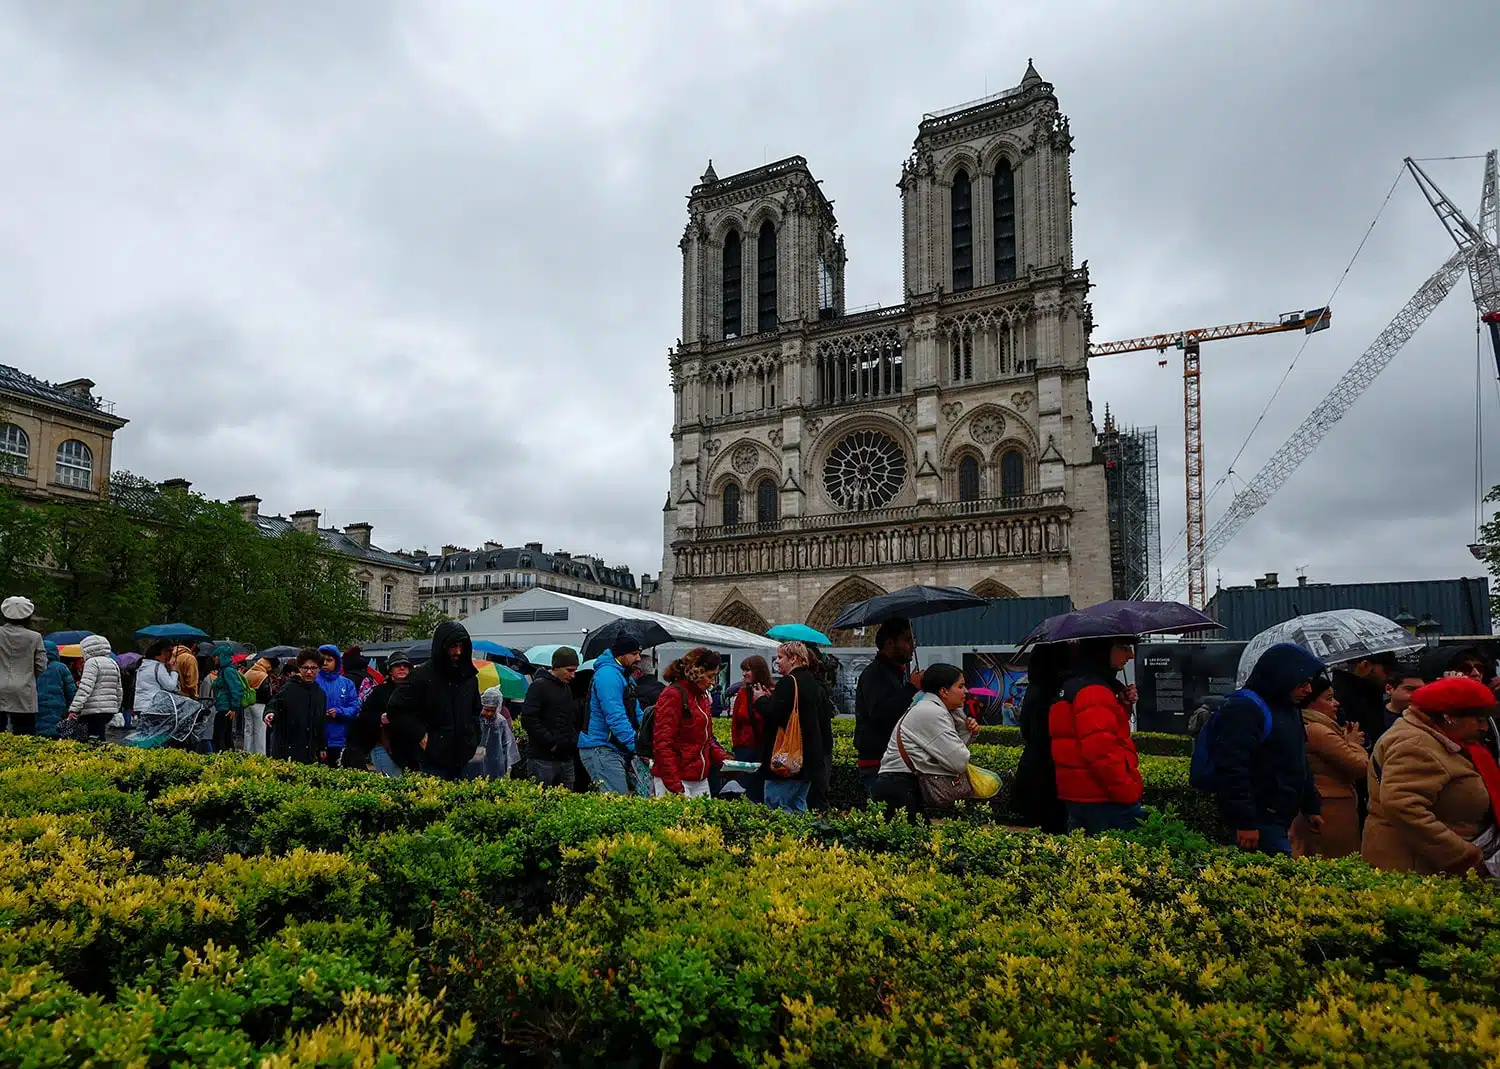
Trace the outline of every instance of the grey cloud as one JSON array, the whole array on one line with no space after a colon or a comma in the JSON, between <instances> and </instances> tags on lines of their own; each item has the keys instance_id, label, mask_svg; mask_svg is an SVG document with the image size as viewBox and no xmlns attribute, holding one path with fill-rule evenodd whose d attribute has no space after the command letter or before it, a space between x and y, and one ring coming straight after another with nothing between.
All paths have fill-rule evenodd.
<instances>
[{"instance_id":1,"label":"grey cloud","mask_svg":"<svg viewBox=\"0 0 1500 1069\"><path fill-rule=\"evenodd\" d=\"M88 374L133 422L117 439L116 462L157 478L181 474L214 495L258 492L274 512L319 506L334 522L372 521L382 545L542 540L656 571L670 451L666 351L677 336L683 198L710 155L722 174L801 152L833 198L850 250L849 303L896 302L901 296L899 169L922 114L1014 83L1032 55L1074 122L1075 257L1091 261L1098 339L1255 318L1323 301L1405 156L1468 153L1489 148L1500 97L1480 27L1489 5L1473 0L1420 11L1395 3L1156 5L1148 15L1101 2L999 11L978 1L923 6L784 3L693 10L680 3L584 6L565 19L539 8L457 2L72 5L0 0L0 136L10 148L0 236L0 358L57 379ZM1270 506L1215 563L1228 582L1306 564L1316 579L1475 574L1463 546L1472 532L1473 333L1465 283ZM1411 186L1403 182L1335 305L1336 328L1314 339L1236 470L1247 480L1445 255L1447 238ZM1174 353L1166 370L1143 353L1095 363L1092 396L1126 422L1160 426L1163 528L1168 541L1182 527L1181 378ZM1204 355L1210 479L1221 475L1301 340L1286 337L1229 343ZM1478 188L1477 164L1433 164L1435 177L1469 210Z\"/></svg>"}]
</instances>

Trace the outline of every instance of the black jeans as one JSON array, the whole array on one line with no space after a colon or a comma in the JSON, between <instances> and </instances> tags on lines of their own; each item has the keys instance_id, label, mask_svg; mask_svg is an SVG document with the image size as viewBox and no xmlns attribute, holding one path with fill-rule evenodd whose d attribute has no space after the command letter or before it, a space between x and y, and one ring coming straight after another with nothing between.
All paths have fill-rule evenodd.
<instances>
[{"instance_id":1,"label":"black jeans","mask_svg":"<svg viewBox=\"0 0 1500 1069\"><path fill-rule=\"evenodd\" d=\"M332 768L336 768L340 767L340 762L343 751L343 747L337 747L329 746L326 750L327 757L321 762L327 767Z\"/></svg>"},{"instance_id":2,"label":"black jeans","mask_svg":"<svg viewBox=\"0 0 1500 1069\"><path fill-rule=\"evenodd\" d=\"M912 822L923 818L925 814L921 792L916 776L908 772L882 772L875 779L870 791L871 802L884 802L888 808L888 816L894 816L898 810L904 810Z\"/></svg>"},{"instance_id":3,"label":"black jeans","mask_svg":"<svg viewBox=\"0 0 1500 1069\"><path fill-rule=\"evenodd\" d=\"M78 718L85 723L90 737L104 740L107 727L114 714L105 714L91 714Z\"/></svg>"},{"instance_id":4,"label":"black jeans","mask_svg":"<svg viewBox=\"0 0 1500 1069\"><path fill-rule=\"evenodd\" d=\"M37 732L35 728L37 713L0 712L0 733L4 733L8 719L12 733L19 735L33 735Z\"/></svg>"}]
</instances>

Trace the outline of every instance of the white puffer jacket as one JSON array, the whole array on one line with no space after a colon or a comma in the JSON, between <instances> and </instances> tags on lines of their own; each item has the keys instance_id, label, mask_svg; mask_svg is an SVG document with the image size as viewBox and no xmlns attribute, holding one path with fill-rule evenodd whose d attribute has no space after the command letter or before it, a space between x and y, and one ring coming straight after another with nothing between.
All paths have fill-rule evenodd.
<instances>
[{"instance_id":1,"label":"white puffer jacket","mask_svg":"<svg viewBox=\"0 0 1500 1069\"><path fill-rule=\"evenodd\" d=\"M113 658L109 641L103 636L93 635L84 638L80 643L85 659L77 693L69 709L69 716L113 715L121 710L124 693L120 670Z\"/></svg>"}]
</instances>

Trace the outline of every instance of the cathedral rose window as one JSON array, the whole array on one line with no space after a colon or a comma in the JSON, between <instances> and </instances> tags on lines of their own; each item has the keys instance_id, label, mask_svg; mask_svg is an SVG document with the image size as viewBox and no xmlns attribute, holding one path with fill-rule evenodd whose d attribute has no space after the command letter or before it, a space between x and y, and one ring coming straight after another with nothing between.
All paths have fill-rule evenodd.
<instances>
[{"instance_id":1,"label":"cathedral rose window","mask_svg":"<svg viewBox=\"0 0 1500 1069\"><path fill-rule=\"evenodd\" d=\"M903 450L891 437L881 432L867 430L854 432L841 440L832 448L825 463L823 474L825 487L831 498L844 509L856 511L878 508L890 502L903 488L906 476L906 460Z\"/></svg>"}]
</instances>

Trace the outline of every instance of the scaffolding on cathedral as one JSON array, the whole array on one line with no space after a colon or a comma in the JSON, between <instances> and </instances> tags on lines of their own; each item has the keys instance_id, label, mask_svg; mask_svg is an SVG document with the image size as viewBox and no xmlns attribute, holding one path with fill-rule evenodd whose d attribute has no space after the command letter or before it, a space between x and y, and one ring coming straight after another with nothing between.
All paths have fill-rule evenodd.
<instances>
[{"instance_id":1,"label":"scaffolding on cathedral","mask_svg":"<svg viewBox=\"0 0 1500 1069\"><path fill-rule=\"evenodd\" d=\"M1157 434L1155 427L1119 429L1107 407L1104 428L1099 437L1105 463L1112 588L1115 599L1128 599L1147 582L1156 590L1161 578L1161 560Z\"/></svg>"}]
</instances>

